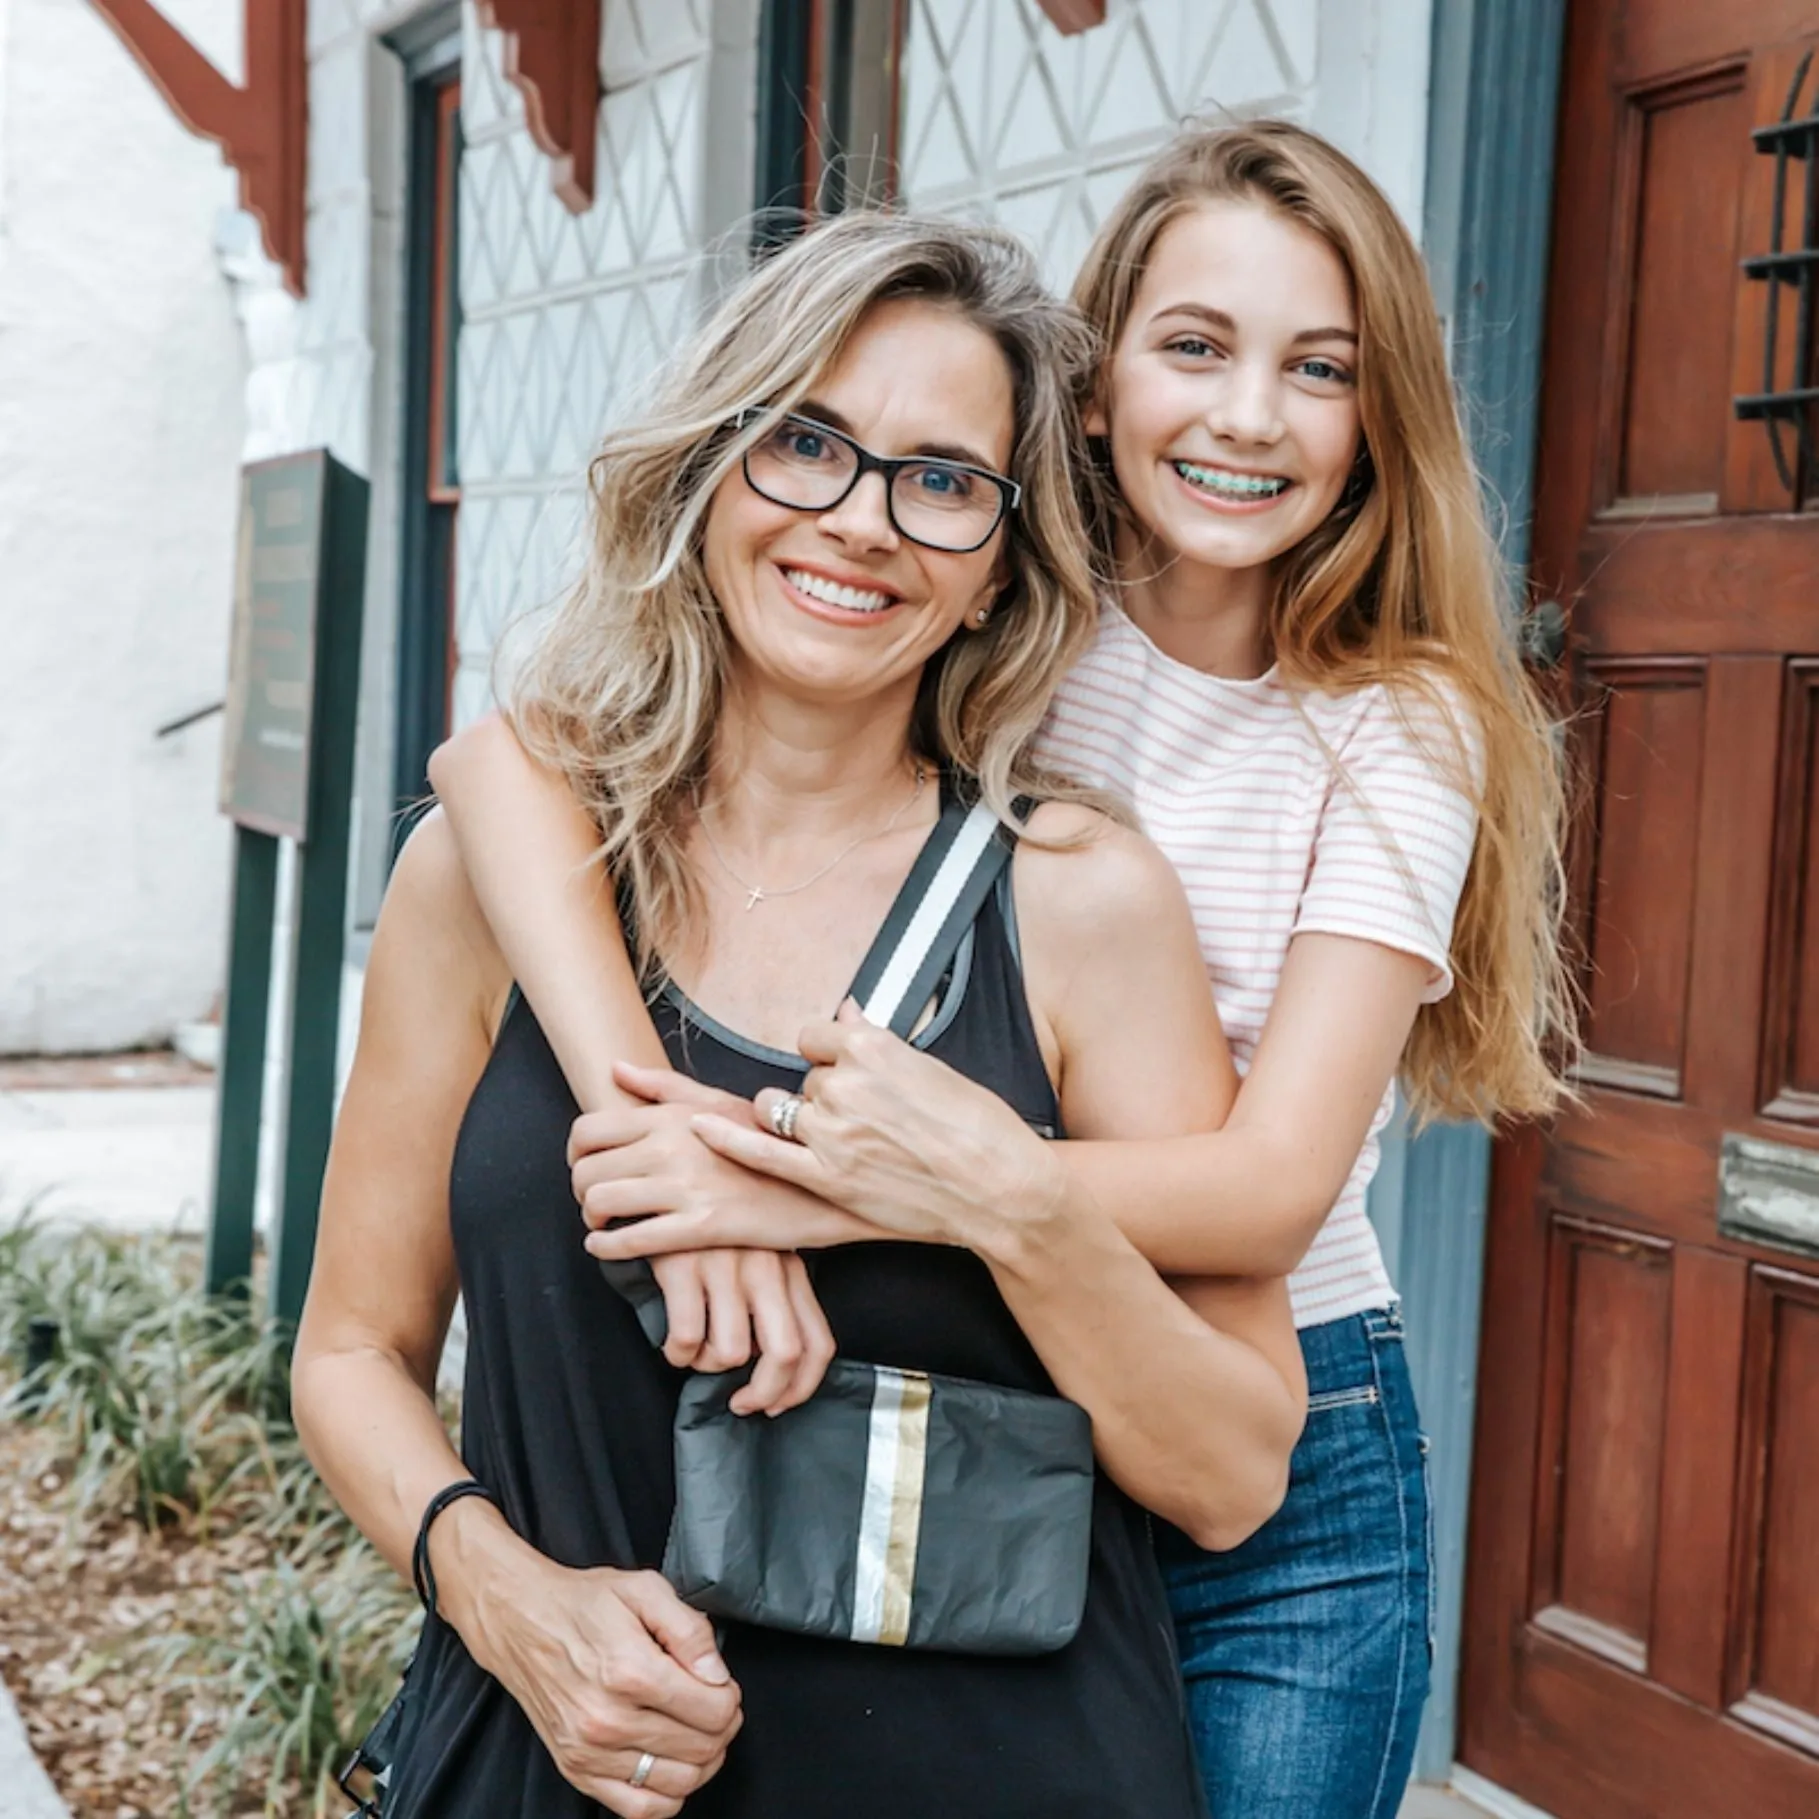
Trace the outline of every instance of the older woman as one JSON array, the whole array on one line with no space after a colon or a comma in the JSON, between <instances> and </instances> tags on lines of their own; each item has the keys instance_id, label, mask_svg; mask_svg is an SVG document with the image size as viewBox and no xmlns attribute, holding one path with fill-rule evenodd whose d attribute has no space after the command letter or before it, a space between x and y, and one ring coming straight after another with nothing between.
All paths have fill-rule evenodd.
<instances>
[{"instance_id":1,"label":"older woman","mask_svg":"<svg viewBox=\"0 0 1819 1819\"><path fill-rule=\"evenodd\" d=\"M923 1243L873 1243L827 1254L813 1284L843 1355L1067 1396L1090 1412L1099 1467L1084 1618L1067 1647L1022 1659L889 1648L730 1623L716 1636L656 1573L674 1505L672 1427L681 1381L585 1253L563 1154L576 1104L478 909L445 824L431 816L401 856L372 948L359 1048L336 1136L293 1386L299 1427L325 1479L361 1527L400 1568L417 1551L439 1591L414 1674L387 1819L581 1819L590 1814L811 1819L1113 1815L1190 1819L1202 1810L1144 1506L1201 1535L1254 1526L1280 1498L1300 1415L1288 1303L1279 1282L1224 1293L1218 1329L1194 1313L1095 1209L1072 1204L1012 1220L931 1203ZM1164 860L1026 757L1052 687L1093 629L1093 601L1068 459L1077 332L1011 239L974 227L873 218L829 223L767 263L723 307L635 425L612 436L594 468L590 569L541 646L519 712L593 815L672 1065L740 1095L801 1079L794 1032L841 997L953 791L977 792L1007 820L1015 797L1036 797L1006 884L987 895L914 1041L1048 1130L1135 1137L1207 1127L1235 1090L1180 888ZM462 1459L449 1447L429 1391L457 1284L470 1322ZM489 1493L444 1505L441 1492L469 1475Z\"/></svg>"}]
</instances>

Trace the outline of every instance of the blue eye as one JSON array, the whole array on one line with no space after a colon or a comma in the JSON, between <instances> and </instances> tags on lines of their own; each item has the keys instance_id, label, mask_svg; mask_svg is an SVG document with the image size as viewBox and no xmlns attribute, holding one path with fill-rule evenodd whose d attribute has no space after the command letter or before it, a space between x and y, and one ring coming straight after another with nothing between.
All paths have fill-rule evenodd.
<instances>
[{"instance_id":1,"label":"blue eye","mask_svg":"<svg viewBox=\"0 0 1819 1819\"><path fill-rule=\"evenodd\" d=\"M763 444L761 452L765 458L786 463L798 470L837 466L845 452L836 439L818 425L802 420L788 419L774 429Z\"/></svg>"},{"instance_id":2,"label":"blue eye","mask_svg":"<svg viewBox=\"0 0 1819 1819\"><path fill-rule=\"evenodd\" d=\"M1197 358L1203 355L1213 354L1218 351L1212 344L1197 336L1183 336L1166 343L1167 351L1180 353L1189 358Z\"/></svg>"},{"instance_id":3,"label":"blue eye","mask_svg":"<svg viewBox=\"0 0 1819 1819\"><path fill-rule=\"evenodd\" d=\"M936 466L930 466L908 470L917 489L929 496L944 503L960 502L971 496L974 486L973 477L958 470Z\"/></svg>"},{"instance_id":4,"label":"blue eye","mask_svg":"<svg viewBox=\"0 0 1819 1819\"><path fill-rule=\"evenodd\" d=\"M1301 363L1300 371L1318 382L1347 384L1351 382L1351 376L1346 370L1335 363L1324 359L1314 358Z\"/></svg>"}]
</instances>

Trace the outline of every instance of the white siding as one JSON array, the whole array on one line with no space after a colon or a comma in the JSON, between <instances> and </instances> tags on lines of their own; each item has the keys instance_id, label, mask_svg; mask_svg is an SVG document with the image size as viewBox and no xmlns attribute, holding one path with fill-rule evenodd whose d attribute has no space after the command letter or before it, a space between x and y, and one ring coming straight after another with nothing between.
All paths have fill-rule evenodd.
<instances>
[{"instance_id":1,"label":"white siding","mask_svg":"<svg viewBox=\"0 0 1819 1819\"><path fill-rule=\"evenodd\" d=\"M224 678L244 363L230 289L214 251L217 222L235 192L216 146L189 135L95 11L67 0L0 0L0 680L0 1052L96 1050L152 1042L207 1010L219 985L227 832L215 809L219 720L156 741L158 726L219 699ZM231 68L238 54L238 0L184 0L178 15Z\"/></svg>"}]
</instances>

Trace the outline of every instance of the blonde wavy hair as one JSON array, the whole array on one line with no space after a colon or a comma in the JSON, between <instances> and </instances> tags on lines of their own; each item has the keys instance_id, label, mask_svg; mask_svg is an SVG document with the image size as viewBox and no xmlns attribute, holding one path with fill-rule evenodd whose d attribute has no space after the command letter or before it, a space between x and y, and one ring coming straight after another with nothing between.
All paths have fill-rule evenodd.
<instances>
[{"instance_id":1,"label":"blonde wavy hair","mask_svg":"<svg viewBox=\"0 0 1819 1819\"><path fill-rule=\"evenodd\" d=\"M1422 725L1458 729L1458 703L1474 722L1476 753L1457 735L1441 758L1479 804L1480 826L1452 937L1455 990L1419 1011L1400 1072L1416 1117L1542 1115L1557 1104L1574 1045L1574 997L1561 955L1563 786L1550 717L1520 661L1506 583L1452 391L1438 314L1419 252L1387 198L1361 169L1326 141L1289 121L1266 120L1186 129L1139 174L1100 230L1074 286L1074 299L1109 351L1119 345L1153 249L1170 224L1209 201L1255 202L1320 236L1349 274L1359 322L1358 389L1364 450L1346 494L1332 516L1280 561L1268 628L1279 673L1290 684L1330 695L1382 683L1426 698ZM1099 547L1110 550L1126 511L1107 476L1090 508Z\"/></svg>"},{"instance_id":2,"label":"blonde wavy hair","mask_svg":"<svg viewBox=\"0 0 1819 1819\"><path fill-rule=\"evenodd\" d=\"M710 498L751 445L805 399L876 305L911 298L953 312L994 339L1011 371L1016 422L1009 471L1023 485L1020 509L1006 516L1003 586L986 629L957 634L924 670L910 734L918 755L963 773L1007 820L1019 795L1084 798L1090 793L1037 767L1027 750L1057 684L1094 635L1096 589L1079 488L1079 399L1092 371L1094 342L1073 308L1046 291L1030 252L1012 234L984 226L874 211L845 214L810 229L747 276L661 370L638 417L610 433L590 465L586 570L558 609L513 691L509 717L528 752L565 778L602 833L598 858L635 906L637 964L647 979L661 970L660 956L697 951L701 903L682 839L709 761L725 683L729 639L703 568L703 535Z\"/></svg>"}]
</instances>

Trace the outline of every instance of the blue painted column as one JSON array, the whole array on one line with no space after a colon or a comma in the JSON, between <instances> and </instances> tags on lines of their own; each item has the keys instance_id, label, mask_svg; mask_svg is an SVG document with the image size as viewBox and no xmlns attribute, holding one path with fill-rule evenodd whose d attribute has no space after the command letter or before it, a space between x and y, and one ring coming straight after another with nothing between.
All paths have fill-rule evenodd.
<instances>
[{"instance_id":1,"label":"blue painted column","mask_svg":"<svg viewBox=\"0 0 1819 1819\"><path fill-rule=\"evenodd\" d=\"M1489 1135L1476 1126L1431 1126L1413 1140L1400 1131L1385 1134L1385 1164L1372 1188L1371 1213L1384 1243L1386 1262L1403 1298L1410 1369L1431 1447L1429 1459L1435 1514L1435 1676L1417 1752L1415 1779L1443 1783L1451 1770L1457 1726L1457 1691L1490 1151Z\"/></svg>"},{"instance_id":2,"label":"blue painted column","mask_svg":"<svg viewBox=\"0 0 1819 1819\"><path fill-rule=\"evenodd\" d=\"M1565 0L1435 0L1424 245L1449 334L1456 386L1513 577L1525 573L1538 414L1558 89ZM1490 1136L1476 1127L1448 1125L1409 1138L1400 1128L1386 1134L1383 1165L1371 1193L1371 1212L1404 1302L1410 1366L1428 1432L1435 1502L1437 1623L1434 1685L1417 1754L1416 1779L1444 1783L1453 1763L1457 1721L1457 1690L1490 1154Z\"/></svg>"}]
</instances>

